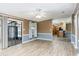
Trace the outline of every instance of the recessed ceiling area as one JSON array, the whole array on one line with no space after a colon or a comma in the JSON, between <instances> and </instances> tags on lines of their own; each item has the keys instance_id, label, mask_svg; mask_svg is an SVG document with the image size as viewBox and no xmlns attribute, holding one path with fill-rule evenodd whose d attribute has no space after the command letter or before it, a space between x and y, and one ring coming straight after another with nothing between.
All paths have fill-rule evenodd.
<instances>
[{"instance_id":1,"label":"recessed ceiling area","mask_svg":"<svg viewBox=\"0 0 79 59\"><path fill-rule=\"evenodd\" d=\"M0 13L3 13L15 16L24 18L29 20L36 21L40 21L50 19L58 18L71 16L73 14L76 7L76 4L74 3L0 3Z\"/></svg>"}]
</instances>

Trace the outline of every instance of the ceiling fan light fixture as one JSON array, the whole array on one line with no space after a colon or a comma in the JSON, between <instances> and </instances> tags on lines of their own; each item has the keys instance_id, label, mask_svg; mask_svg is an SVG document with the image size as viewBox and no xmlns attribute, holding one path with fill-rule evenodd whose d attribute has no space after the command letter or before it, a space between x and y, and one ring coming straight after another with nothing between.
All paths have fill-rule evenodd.
<instances>
[{"instance_id":1,"label":"ceiling fan light fixture","mask_svg":"<svg viewBox=\"0 0 79 59\"><path fill-rule=\"evenodd\" d=\"M39 15L37 15L36 18L41 18L41 16Z\"/></svg>"}]
</instances>

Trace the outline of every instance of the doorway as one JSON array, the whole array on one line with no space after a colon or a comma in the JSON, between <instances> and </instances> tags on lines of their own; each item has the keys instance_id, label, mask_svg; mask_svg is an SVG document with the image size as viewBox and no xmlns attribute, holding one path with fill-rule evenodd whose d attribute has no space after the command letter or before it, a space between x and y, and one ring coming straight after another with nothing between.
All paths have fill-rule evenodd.
<instances>
[{"instance_id":1,"label":"doorway","mask_svg":"<svg viewBox=\"0 0 79 59\"><path fill-rule=\"evenodd\" d=\"M38 37L37 36L37 23L32 21L30 21L29 24L29 37L30 39Z\"/></svg>"},{"instance_id":2,"label":"doorway","mask_svg":"<svg viewBox=\"0 0 79 59\"><path fill-rule=\"evenodd\" d=\"M8 23L8 47L16 45L22 43L22 22L20 22L9 20Z\"/></svg>"},{"instance_id":3,"label":"doorway","mask_svg":"<svg viewBox=\"0 0 79 59\"><path fill-rule=\"evenodd\" d=\"M71 37L72 29L71 31L72 25L71 27L72 23L71 20L72 22L71 17L66 17L68 18L64 18L56 19L52 20L52 26L53 24L52 28L53 26L53 31L52 32L53 36L64 38L68 38L70 42L71 39Z\"/></svg>"}]
</instances>

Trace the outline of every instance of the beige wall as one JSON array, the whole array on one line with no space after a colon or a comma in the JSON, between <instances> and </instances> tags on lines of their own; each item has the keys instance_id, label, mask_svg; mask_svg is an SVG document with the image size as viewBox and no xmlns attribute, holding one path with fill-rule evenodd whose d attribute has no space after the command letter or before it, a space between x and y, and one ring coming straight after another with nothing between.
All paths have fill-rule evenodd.
<instances>
[{"instance_id":1,"label":"beige wall","mask_svg":"<svg viewBox=\"0 0 79 59\"><path fill-rule=\"evenodd\" d=\"M71 32L72 26L72 24L71 23L67 23L66 26L66 31Z\"/></svg>"},{"instance_id":2,"label":"beige wall","mask_svg":"<svg viewBox=\"0 0 79 59\"><path fill-rule=\"evenodd\" d=\"M75 26L74 22L75 18L74 20L74 15L72 15L72 33L75 34Z\"/></svg>"},{"instance_id":3,"label":"beige wall","mask_svg":"<svg viewBox=\"0 0 79 59\"><path fill-rule=\"evenodd\" d=\"M38 33L50 33L50 31L51 33L50 28L52 24L51 20L46 20L44 21L38 22L37 25L37 29Z\"/></svg>"},{"instance_id":4,"label":"beige wall","mask_svg":"<svg viewBox=\"0 0 79 59\"><path fill-rule=\"evenodd\" d=\"M23 19L22 29L22 33L23 35L28 34L29 34L29 21L25 19L24 21Z\"/></svg>"},{"instance_id":5,"label":"beige wall","mask_svg":"<svg viewBox=\"0 0 79 59\"><path fill-rule=\"evenodd\" d=\"M77 37L79 41L79 11L77 17L78 18L77 21Z\"/></svg>"}]
</instances>

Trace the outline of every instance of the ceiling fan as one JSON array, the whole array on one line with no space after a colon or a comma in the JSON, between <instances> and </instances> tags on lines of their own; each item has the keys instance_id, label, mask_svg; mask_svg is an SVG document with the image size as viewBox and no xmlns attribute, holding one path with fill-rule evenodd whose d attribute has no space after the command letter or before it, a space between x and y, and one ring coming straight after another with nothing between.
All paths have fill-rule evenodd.
<instances>
[{"instance_id":1,"label":"ceiling fan","mask_svg":"<svg viewBox=\"0 0 79 59\"><path fill-rule=\"evenodd\" d=\"M45 13L46 14L42 9L36 9L35 13L36 11L35 18L41 19L39 18L45 17Z\"/></svg>"}]
</instances>

